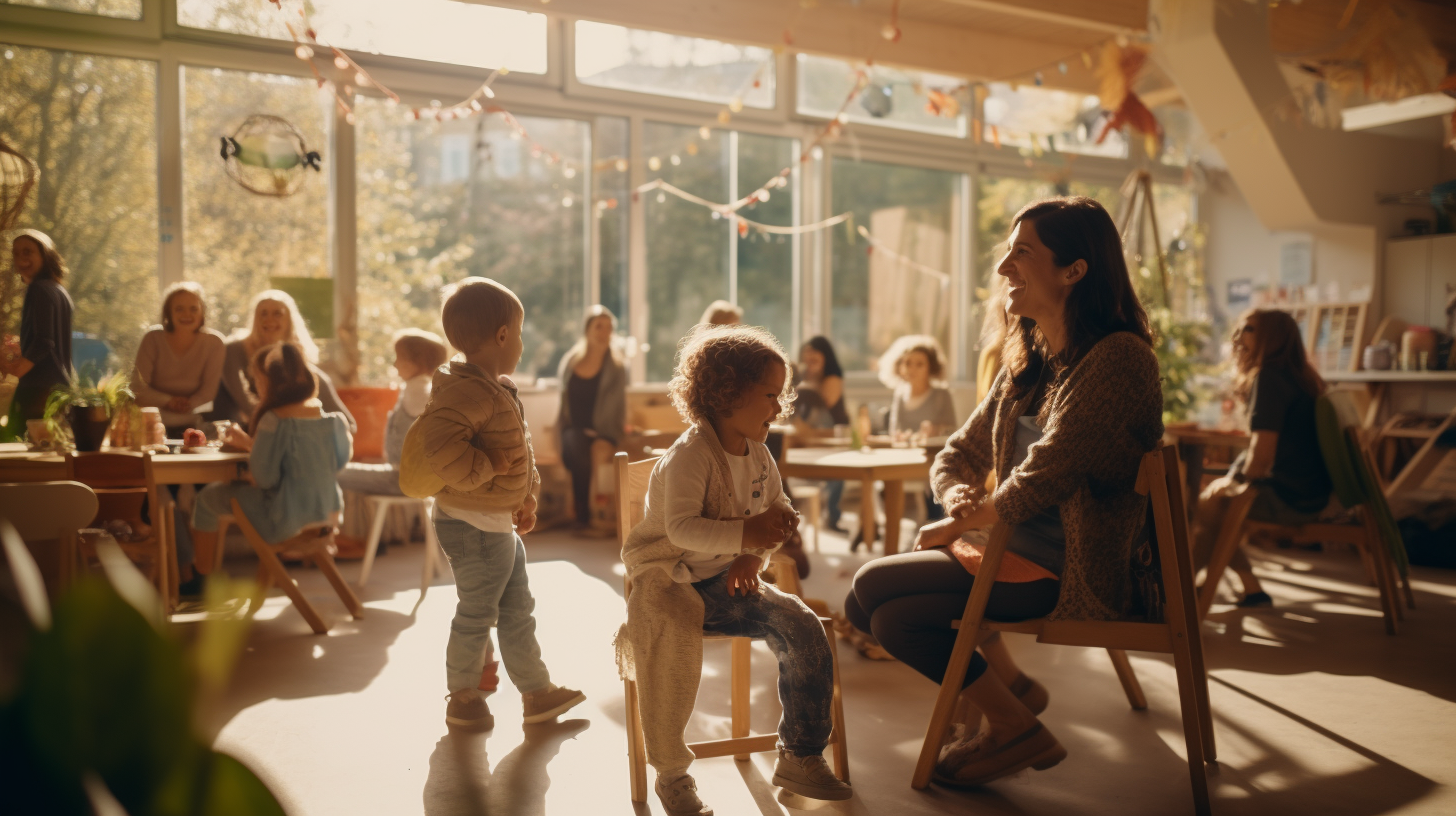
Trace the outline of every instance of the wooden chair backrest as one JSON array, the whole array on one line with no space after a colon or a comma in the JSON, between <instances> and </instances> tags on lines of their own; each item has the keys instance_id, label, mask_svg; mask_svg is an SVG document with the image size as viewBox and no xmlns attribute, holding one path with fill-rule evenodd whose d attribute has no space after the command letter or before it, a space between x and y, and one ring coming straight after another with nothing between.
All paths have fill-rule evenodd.
<instances>
[{"instance_id":1,"label":"wooden chair backrest","mask_svg":"<svg viewBox=\"0 0 1456 816\"><path fill-rule=\"evenodd\" d=\"M9 521L23 540L30 541L56 539L88 526L97 515L98 503L96 493L89 487L76 481L56 481L12 484L0 484L0 517Z\"/></svg>"},{"instance_id":2,"label":"wooden chair backrest","mask_svg":"<svg viewBox=\"0 0 1456 816\"><path fill-rule=\"evenodd\" d=\"M632 529L643 520L648 490L651 474L661 457L655 457L631 463L627 452L617 452L614 457L614 466L617 482L617 514L619 549L625 546L626 540ZM630 591L630 582L624 578L624 590Z\"/></svg>"},{"instance_id":3,"label":"wooden chair backrest","mask_svg":"<svg viewBox=\"0 0 1456 816\"><path fill-rule=\"evenodd\" d=\"M153 453L87 452L68 451L66 455L67 479L89 486L96 494L99 506L93 519L104 521L118 519L134 522L141 521L143 503L155 490L156 485L153 467Z\"/></svg>"},{"instance_id":4,"label":"wooden chair backrest","mask_svg":"<svg viewBox=\"0 0 1456 816\"><path fill-rule=\"evenodd\" d=\"M1159 554L1165 602L1164 620L1176 629L1190 627L1196 632L1196 619L1188 617L1195 609L1194 574L1187 513L1177 446L1162 445L1144 456L1140 464L1137 491L1149 496L1154 518L1154 538ZM1184 618L1182 628L1174 623L1174 617Z\"/></svg>"}]
</instances>

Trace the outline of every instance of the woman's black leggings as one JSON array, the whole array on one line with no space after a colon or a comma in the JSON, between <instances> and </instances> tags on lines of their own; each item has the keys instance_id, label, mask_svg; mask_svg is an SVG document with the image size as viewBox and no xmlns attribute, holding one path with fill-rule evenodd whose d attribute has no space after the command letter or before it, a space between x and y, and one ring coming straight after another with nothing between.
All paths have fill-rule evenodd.
<instances>
[{"instance_id":1,"label":"woman's black leggings","mask_svg":"<svg viewBox=\"0 0 1456 816\"><path fill-rule=\"evenodd\" d=\"M593 466L591 450L594 439L588 436L583 429L573 427L562 430L562 459L571 476L575 514L579 523L589 524L591 520L590 493L590 485Z\"/></svg>"},{"instance_id":2,"label":"woman's black leggings","mask_svg":"<svg viewBox=\"0 0 1456 816\"><path fill-rule=\"evenodd\" d=\"M857 572L844 606L847 619L859 630L871 633L890 654L939 684L944 678L957 634L951 622L961 618L975 579L948 550L938 549L897 554L869 562ZM995 582L986 607L985 618L1000 621L1019 621L1045 616L1057 605L1061 582L1049 579L1021 583ZM980 653L974 654L964 685L977 680L988 666Z\"/></svg>"}]
</instances>

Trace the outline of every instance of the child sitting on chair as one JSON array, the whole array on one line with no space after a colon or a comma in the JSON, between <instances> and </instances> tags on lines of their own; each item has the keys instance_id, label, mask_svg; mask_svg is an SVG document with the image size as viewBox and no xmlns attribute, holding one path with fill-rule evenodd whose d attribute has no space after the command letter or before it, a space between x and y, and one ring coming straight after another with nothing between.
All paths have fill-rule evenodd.
<instances>
[{"instance_id":1,"label":"child sitting on chair","mask_svg":"<svg viewBox=\"0 0 1456 816\"><path fill-rule=\"evenodd\" d=\"M278 342L260 349L252 358L250 374L259 400L247 433L235 427L229 433L226 444L249 452L249 482L213 483L202 489L196 497L191 524L198 566L204 569L212 565L220 515L232 514L231 499L236 499L250 522L270 545L289 539L308 525L332 522L343 507L342 494L335 477L352 456L352 440L346 419L339 413L325 413L317 397L319 384L301 348L293 342Z\"/></svg>"},{"instance_id":2,"label":"child sitting on chair","mask_svg":"<svg viewBox=\"0 0 1456 816\"><path fill-rule=\"evenodd\" d=\"M656 792L672 816L712 814L697 796L695 781L686 772L694 757L683 739L701 677L703 632L765 639L779 662L779 694L783 709L774 784L813 799L843 800L852 796L850 786L835 777L822 756L831 734L832 653L820 621L802 601L758 580L769 554L795 531L797 518L784 495L776 465L764 443L771 423L785 413L792 399L785 352L766 330L741 326L702 326L683 343L670 389L673 404L691 424L651 472L643 521L627 536L622 555L631 584L627 628L631 668L638 685L647 759L657 771Z\"/></svg>"},{"instance_id":3,"label":"child sitting on chair","mask_svg":"<svg viewBox=\"0 0 1456 816\"><path fill-rule=\"evenodd\" d=\"M440 337L431 332L415 329L403 329L395 334L393 344L396 358L394 367L403 383L395 407L388 412L384 440L385 463L350 462L338 476L339 485L345 490L378 495L403 495L399 485L399 471L405 436L417 417L424 411L429 398L432 378L436 370L449 359L449 350Z\"/></svg>"}]
</instances>

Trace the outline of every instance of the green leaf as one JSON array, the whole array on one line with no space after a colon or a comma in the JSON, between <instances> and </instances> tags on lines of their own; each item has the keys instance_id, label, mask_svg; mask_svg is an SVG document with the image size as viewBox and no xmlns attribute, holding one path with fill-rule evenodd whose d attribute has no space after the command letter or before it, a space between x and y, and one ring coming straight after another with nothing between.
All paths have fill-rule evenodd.
<instances>
[{"instance_id":1,"label":"green leaf","mask_svg":"<svg viewBox=\"0 0 1456 816\"><path fill-rule=\"evenodd\" d=\"M191 812L196 816L285 816L285 811L269 789L249 768L233 757L217 752L212 752L206 774L205 787L196 801L201 806Z\"/></svg>"}]
</instances>

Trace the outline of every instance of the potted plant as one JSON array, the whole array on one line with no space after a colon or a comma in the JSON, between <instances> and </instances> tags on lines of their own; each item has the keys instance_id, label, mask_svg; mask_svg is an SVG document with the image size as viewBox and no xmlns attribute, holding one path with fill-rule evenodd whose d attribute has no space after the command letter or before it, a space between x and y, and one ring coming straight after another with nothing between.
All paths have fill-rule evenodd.
<instances>
[{"instance_id":1,"label":"potted plant","mask_svg":"<svg viewBox=\"0 0 1456 816\"><path fill-rule=\"evenodd\" d=\"M45 418L53 439L64 439L64 422L69 425L76 449L80 451L99 451L113 416L134 398L127 375L114 373L89 382L77 378L67 385L58 388L46 399Z\"/></svg>"}]
</instances>

